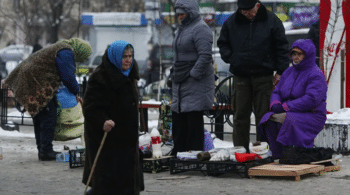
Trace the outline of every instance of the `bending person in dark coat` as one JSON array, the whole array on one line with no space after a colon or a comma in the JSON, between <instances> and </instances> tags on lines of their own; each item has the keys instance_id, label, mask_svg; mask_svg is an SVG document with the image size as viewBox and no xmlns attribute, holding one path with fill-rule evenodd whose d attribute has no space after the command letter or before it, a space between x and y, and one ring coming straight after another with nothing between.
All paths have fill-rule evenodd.
<instances>
[{"instance_id":1,"label":"bending person in dark coat","mask_svg":"<svg viewBox=\"0 0 350 195\"><path fill-rule=\"evenodd\" d=\"M270 106L271 111L264 115L258 128L260 133L268 142L274 158L281 158L282 146L295 146L309 148L313 147L315 138L319 132L323 129L326 119L326 108L327 84L324 75L315 62L316 48L310 39L299 39L293 43L290 51L290 55L293 61L293 66L289 67L282 75L280 81L273 92L271 97Z\"/></svg>"},{"instance_id":2,"label":"bending person in dark coat","mask_svg":"<svg viewBox=\"0 0 350 195\"><path fill-rule=\"evenodd\" d=\"M76 79L75 71L76 67L75 63L86 61L92 52L90 44L78 38L72 38L68 40L59 41L32 54L18 65L5 80L5 84L12 90L17 100L28 112L33 118L35 136L38 153L38 158L43 161L56 160L56 155L58 152L54 151L52 143L54 139L57 116L57 107L58 105L56 95L61 84L67 87L70 93L74 94L78 102L83 101L78 95L79 89L79 85Z\"/></svg>"},{"instance_id":3,"label":"bending person in dark coat","mask_svg":"<svg viewBox=\"0 0 350 195\"><path fill-rule=\"evenodd\" d=\"M92 181L88 185L93 186L89 194L108 195L113 194L138 195L140 190L139 182L139 163L138 140L138 98L136 82L139 78L139 74L137 65L134 60L134 53L132 45L123 41L116 41L110 45L104 54L102 64L98 66L90 78L88 82L83 105L83 111L85 119L86 158L83 177L83 183L86 184L96 155L105 131L109 132L102 149L93 174Z\"/></svg>"}]
</instances>

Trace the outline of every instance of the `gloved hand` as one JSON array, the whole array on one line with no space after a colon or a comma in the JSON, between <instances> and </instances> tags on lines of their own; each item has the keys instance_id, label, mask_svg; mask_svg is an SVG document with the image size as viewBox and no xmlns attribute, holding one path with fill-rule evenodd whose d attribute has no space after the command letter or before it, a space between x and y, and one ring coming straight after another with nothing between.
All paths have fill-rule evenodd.
<instances>
[{"instance_id":1,"label":"gloved hand","mask_svg":"<svg viewBox=\"0 0 350 195\"><path fill-rule=\"evenodd\" d=\"M271 108L271 112L272 111L276 113L281 113L285 112L285 111L283 107L279 102L278 104L274 104Z\"/></svg>"}]
</instances>

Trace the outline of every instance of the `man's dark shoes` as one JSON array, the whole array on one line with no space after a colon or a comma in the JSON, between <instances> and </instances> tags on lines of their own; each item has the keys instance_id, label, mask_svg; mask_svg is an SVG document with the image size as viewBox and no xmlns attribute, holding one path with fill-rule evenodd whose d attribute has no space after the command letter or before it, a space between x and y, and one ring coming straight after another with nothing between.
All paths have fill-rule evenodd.
<instances>
[{"instance_id":1,"label":"man's dark shoes","mask_svg":"<svg viewBox=\"0 0 350 195\"><path fill-rule=\"evenodd\" d=\"M56 154L58 154L61 152L57 152L53 151L52 152L46 153L39 153L39 160L44 161L52 161L56 160Z\"/></svg>"}]
</instances>

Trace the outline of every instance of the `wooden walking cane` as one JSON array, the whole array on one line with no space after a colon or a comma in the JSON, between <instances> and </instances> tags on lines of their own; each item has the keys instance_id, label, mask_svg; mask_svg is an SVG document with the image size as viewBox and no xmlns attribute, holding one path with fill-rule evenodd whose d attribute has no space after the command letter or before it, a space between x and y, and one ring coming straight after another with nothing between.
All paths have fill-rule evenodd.
<instances>
[{"instance_id":1,"label":"wooden walking cane","mask_svg":"<svg viewBox=\"0 0 350 195\"><path fill-rule=\"evenodd\" d=\"M97 161L103 146L108 132L104 132L104 135L99 148L95 158L94 161L90 174L88 179L84 193L84 195L86 195L88 187L89 187L89 184L91 180L95 167L97 163Z\"/></svg>"}]
</instances>

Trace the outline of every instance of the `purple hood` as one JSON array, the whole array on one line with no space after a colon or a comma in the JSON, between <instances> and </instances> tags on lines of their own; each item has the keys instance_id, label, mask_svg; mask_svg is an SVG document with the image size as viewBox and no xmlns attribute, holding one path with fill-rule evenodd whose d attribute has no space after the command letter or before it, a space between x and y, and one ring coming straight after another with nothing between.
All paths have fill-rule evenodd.
<instances>
[{"instance_id":1,"label":"purple hood","mask_svg":"<svg viewBox=\"0 0 350 195\"><path fill-rule=\"evenodd\" d=\"M316 48L312 41L309 39L298 39L298 40L294 42L290 50L290 51L294 48L296 47L304 51L305 53L305 59L301 61L298 65L295 65L293 62L293 66L298 70L304 70L318 65L315 63L316 57ZM291 56L291 51L290 54Z\"/></svg>"}]
</instances>

